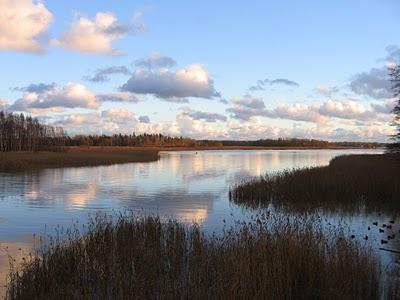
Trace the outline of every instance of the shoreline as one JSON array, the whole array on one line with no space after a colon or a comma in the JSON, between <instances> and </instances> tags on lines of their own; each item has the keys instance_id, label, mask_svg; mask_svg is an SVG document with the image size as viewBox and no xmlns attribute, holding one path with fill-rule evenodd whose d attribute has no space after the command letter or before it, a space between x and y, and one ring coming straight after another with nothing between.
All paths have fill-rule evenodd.
<instances>
[{"instance_id":1,"label":"shoreline","mask_svg":"<svg viewBox=\"0 0 400 300\"><path fill-rule=\"evenodd\" d=\"M0 153L0 172L7 173L14 173L51 168L82 167L107 165L137 162L153 162L158 160L160 151L208 151L212 150L216 151L233 150L344 150L365 149L367 148L341 147L331 147L327 148L315 147L275 147L253 146L232 146L180 147L166 146L156 147L150 146L130 147L108 146L79 146L75 147L67 147L62 151L57 152L49 151L27 152L29 151L13 152L4 152Z\"/></svg>"}]
</instances>

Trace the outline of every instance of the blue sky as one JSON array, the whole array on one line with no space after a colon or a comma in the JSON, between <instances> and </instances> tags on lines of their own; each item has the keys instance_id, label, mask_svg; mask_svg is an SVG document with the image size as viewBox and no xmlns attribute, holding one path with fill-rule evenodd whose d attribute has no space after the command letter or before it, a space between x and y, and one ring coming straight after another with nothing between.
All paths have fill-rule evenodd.
<instances>
[{"instance_id":1,"label":"blue sky","mask_svg":"<svg viewBox=\"0 0 400 300\"><path fill-rule=\"evenodd\" d=\"M393 106L387 74L387 65L397 64L400 58L400 38L398 34L400 1L235 1L57 1L1 0L0 8L4 15L0 24L0 60L3 75L0 90L0 106L10 111L34 114L49 123L65 127L71 133L158 132L202 138L226 138L249 139L285 137L299 137L335 140L360 140L385 141L393 128L387 125L391 119L390 110ZM105 80L89 81L99 72L106 75Z\"/></svg>"}]
</instances>

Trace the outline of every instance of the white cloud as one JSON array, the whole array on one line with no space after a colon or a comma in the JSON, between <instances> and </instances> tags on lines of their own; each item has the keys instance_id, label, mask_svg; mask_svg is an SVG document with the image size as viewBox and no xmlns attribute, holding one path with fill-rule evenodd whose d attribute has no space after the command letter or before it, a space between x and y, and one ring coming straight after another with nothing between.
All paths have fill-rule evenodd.
<instances>
[{"instance_id":1,"label":"white cloud","mask_svg":"<svg viewBox=\"0 0 400 300\"><path fill-rule=\"evenodd\" d=\"M339 90L336 86L318 85L316 87L315 85L314 91L320 94L324 95L328 97L330 97L334 94L338 92Z\"/></svg>"},{"instance_id":2,"label":"white cloud","mask_svg":"<svg viewBox=\"0 0 400 300\"><path fill-rule=\"evenodd\" d=\"M19 111L36 112L42 110L69 108L82 108L95 109L99 107L100 103L96 97L95 93L86 88L84 85L72 82L69 82L61 88L56 86L50 89L40 93L32 92L24 92L23 96L14 103L10 108L13 110Z\"/></svg>"},{"instance_id":3,"label":"white cloud","mask_svg":"<svg viewBox=\"0 0 400 300\"><path fill-rule=\"evenodd\" d=\"M224 122L228 119L227 118L225 115L217 113L206 112L195 110L189 109L191 108L186 108L182 114L190 117L195 120L203 120L207 122L215 122L220 121Z\"/></svg>"},{"instance_id":4,"label":"white cloud","mask_svg":"<svg viewBox=\"0 0 400 300\"><path fill-rule=\"evenodd\" d=\"M135 113L125 110L112 108L100 112L72 114L62 116L56 119L53 124L64 127L70 134L98 134L105 133L103 134L125 133L125 134L133 132L138 121L135 117Z\"/></svg>"},{"instance_id":5,"label":"white cloud","mask_svg":"<svg viewBox=\"0 0 400 300\"><path fill-rule=\"evenodd\" d=\"M150 118L148 116L142 115L144 116L140 116L138 119L140 123L144 123L149 124L150 122Z\"/></svg>"},{"instance_id":6,"label":"white cloud","mask_svg":"<svg viewBox=\"0 0 400 300\"><path fill-rule=\"evenodd\" d=\"M114 14L107 12L98 12L94 19L81 16L73 21L68 31L64 32L58 40L52 40L52 45L70 50L76 51L89 54L91 53L98 54L118 55L123 54L121 50L113 47L112 43L115 41L120 39L129 33L137 31L136 24L130 24L126 25L119 22L117 18Z\"/></svg>"},{"instance_id":7,"label":"white cloud","mask_svg":"<svg viewBox=\"0 0 400 300\"><path fill-rule=\"evenodd\" d=\"M0 97L0 111L2 110L6 110L8 107L8 101L4 99L1 99Z\"/></svg>"},{"instance_id":8,"label":"white cloud","mask_svg":"<svg viewBox=\"0 0 400 300\"><path fill-rule=\"evenodd\" d=\"M135 117L135 113L128 111L124 109L112 108L109 109L101 112L101 117L113 122L120 124L124 124L133 122L136 123L137 121Z\"/></svg>"},{"instance_id":9,"label":"white cloud","mask_svg":"<svg viewBox=\"0 0 400 300\"><path fill-rule=\"evenodd\" d=\"M61 87L54 84L32 84L27 87L17 89L23 91L22 97L14 102L9 108L14 111L22 111L34 113L53 112L59 112L65 109L81 108L90 109L98 109L103 102L122 102L137 103L140 99L133 94L126 92L121 92L106 94L101 94L97 95L85 86L78 83L70 82Z\"/></svg>"},{"instance_id":10,"label":"white cloud","mask_svg":"<svg viewBox=\"0 0 400 300\"><path fill-rule=\"evenodd\" d=\"M227 135L229 139L242 140L252 140L272 138L287 137L288 132L286 128L281 128L267 124L263 122L256 118L252 118L254 119L239 124L235 122L229 122L228 127L228 131Z\"/></svg>"},{"instance_id":11,"label":"white cloud","mask_svg":"<svg viewBox=\"0 0 400 300\"><path fill-rule=\"evenodd\" d=\"M166 67L152 68L151 67L139 68L134 71L131 77L121 88L121 90L139 94L150 94L168 101L179 102L185 102L188 100L181 101L187 97L191 97L210 98L217 97L220 95L215 91L213 81L203 66L199 64L192 64L187 67L174 70ZM142 65L150 64L150 62L146 62L147 63ZM162 64L165 65L165 60Z\"/></svg>"},{"instance_id":12,"label":"white cloud","mask_svg":"<svg viewBox=\"0 0 400 300\"><path fill-rule=\"evenodd\" d=\"M87 76L83 79L85 79L92 82L97 83L105 82L110 80L109 76L115 74L130 75L130 73L127 67L123 66L112 66L108 67L97 69L93 76Z\"/></svg>"},{"instance_id":13,"label":"white cloud","mask_svg":"<svg viewBox=\"0 0 400 300\"><path fill-rule=\"evenodd\" d=\"M264 91L268 84L269 86L276 85L281 85L289 87L299 87L300 85L296 82L292 80L290 80L286 78L276 78L276 79L269 80L271 79L262 79L257 81L256 85L251 86L247 89L252 92L259 91Z\"/></svg>"},{"instance_id":14,"label":"white cloud","mask_svg":"<svg viewBox=\"0 0 400 300\"><path fill-rule=\"evenodd\" d=\"M344 119L365 120L372 119L376 117L375 113L371 110L366 109L365 106L358 102L354 101L339 101L329 100L326 102L322 103L319 109L320 113L326 116Z\"/></svg>"},{"instance_id":15,"label":"white cloud","mask_svg":"<svg viewBox=\"0 0 400 300\"><path fill-rule=\"evenodd\" d=\"M359 95L367 96L376 99L381 99L388 98L392 96L391 85L390 83L389 72L386 67L381 68L373 68L367 72L362 72L354 76L351 81L349 86L351 90L355 93Z\"/></svg>"},{"instance_id":16,"label":"white cloud","mask_svg":"<svg viewBox=\"0 0 400 300\"><path fill-rule=\"evenodd\" d=\"M394 45L389 45L391 46L386 47L387 55L385 59L385 64L387 68L391 68L395 67L400 64L400 49L398 46Z\"/></svg>"},{"instance_id":17,"label":"white cloud","mask_svg":"<svg viewBox=\"0 0 400 300\"><path fill-rule=\"evenodd\" d=\"M50 11L45 6L41 0L37 2L29 0L0 0L0 49L5 50L11 50L36 53L44 51L43 45L40 40L46 33L52 21L53 17Z\"/></svg>"},{"instance_id":18,"label":"white cloud","mask_svg":"<svg viewBox=\"0 0 400 300\"><path fill-rule=\"evenodd\" d=\"M189 116L182 114L177 115L173 122L151 122L147 116L141 116L137 118L135 113L124 109L111 108L100 112L72 114L56 117L52 123L59 126L63 126L69 134L113 134L118 133L129 134L133 132L140 133L161 133L176 136L188 136L196 138L221 138L226 136L226 128L215 128L211 126L206 122L194 119Z\"/></svg>"},{"instance_id":19,"label":"white cloud","mask_svg":"<svg viewBox=\"0 0 400 300\"><path fill-rule=\"evenodd\" d=\"M247 121L251 118L257 116L267 116L269 113L265 107L264 101L260 98L259 98L249 96L244 98L235 98L231 100L233 107L226 109L227 112L231 113L231 116L236 119Z\"/></svg>"},{"instance_id":20,"label":"white cloud","mask_svg":"<svg viewBox=\"0 0 400 300\"><path fill-rule=\"evenodd\" d=\"M149 68L169 68L173 67L177 65L176 61L172 58L161 54L156 52L152 52L154 53L151 53L145 58L135 61L135 65L136 67Z\"/></svg>"},{"instance_id":21,"label":"white cloud","mask_svg":"<svg viewBox=\"0 0 400 300\"><path fill-rule=\"evenodd\" d=\"M297 103L289 105L281 103L272 109L266 108L263 100L259 98L249 97L241 99L234 99L230 102L234 105L225 111L231 113L232 118L244 121L248 121L255 117L279 118L289 120L309 122L319 124L327 124L333 119L360 121L364 122L369 121L387 121L390 117L388 115L394 106L396 100L386 100L384 104L376 103L372 103L367 107L359 102L348 100L343 101L331 100L310 104L303 104Z\"/></svg>"},{"instance_id":22,"label":"white cloud","mask_svg":"<svg viewBox=\"0 0 400 300\"><path fill-rule=\"evenodd\" d=\"M279 118L293 120L298 121L302 121L311 122L319 124L326 124L330 119L325 116L320 114L318 104L309 105L299 104L287 105L283 104L279 104L273 111L271 116L275 116Z\"/></svg>"},{"instance_id":23,"label":"white cloud","mask_svg":"<svg viewBox=\"0 0 400 300\"><path fill-rule=\"evenodd\" d=\"M133 132L138 133L161 133L174 136L182 136L200 139L226 139L249 140L272 138L301 138L320 139L336 141L387 141L389 135L393 133L393 129L383 124L372 122L360 125L344 126L340 126L333 124L294 123L292 127L283 127L264 122L259 118L252 118L251 120L240 122L230 119L220 127L217 122L211 124L204 120L197 120L188 115L182 113L177 115L175 120L171 122L151 122L147 116L143 116L137 117L136 113L123 109L118 109L112 108L101 112L85 113L67 115L55 117L53 124L62 126L71 134L113 134L117 133L130 134Z\"/></svg>"},{"instance_id":24,"label":"white cloud","mask_svg":"<svg viewBox=\"0 0 400 300\"><path fill-rule=\"evenodd\" d=\"M140 99L134 94L127 92L116 92L118 93L101 94L97 95L98 99L103 102L127 102L136 103L140 101Z\"/></svg>"},{"instance_id":25,"label":"white cloud","mask_svg":"<svg viewBox=\"0 0 400 300\"><path fill-rule=\"evenodd\" d=\"M388 114L392 113L392 112L398 101L399 100L395 98L391 98L384 101L383 104L377 103L379 104L373 103L371 105L372 109L377 113Z\"/></svg>"}]
</instances>

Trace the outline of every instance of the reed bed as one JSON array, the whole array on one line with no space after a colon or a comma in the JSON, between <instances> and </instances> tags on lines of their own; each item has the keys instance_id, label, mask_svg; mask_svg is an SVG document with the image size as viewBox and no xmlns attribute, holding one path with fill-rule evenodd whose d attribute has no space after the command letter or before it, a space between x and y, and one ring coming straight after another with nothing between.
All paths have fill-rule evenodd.
<instances>
[{"instance_id":1,"label":"reed bed","mask_svg":"<svg viewBox=\"0 0 400 300\"><path fill-rule=\"evenodd\" d=\"M287 170L274 174L267 175L238 183L230 189L230 198L234 203L246 206L255 207L272 205L278 208L293 211L313 211L321 209L338 210L364 210L371 211L384 210L394 213L400 211L400 155L354 155L335 157L328 166L299 169Z\"/></svg>"},{"instance_id":2,"label":"reed bed","mask_svg":"<svg viewBox=\"0 0 400 300\"><path fill-rule=\"evenodd\" d=\"M172 220L166 221L154 216L142 217L122 216L116 219L96 217L82 235L77 231L70 231L66 237L43 240L39 252L27 259L21 268L14 268L9 275L7 299L378 299L384 291L388 297L394 296L396 284L392 281L390 291L386 291L380 282L381 271L377 259L370 251L340 232L327 233L316 223L302 219L292 220L281 218L259 217L248 223L241 223L217 235L205 235L197 224L184 225Z\"/></svg>"},{"instance_id":3,"label":"reed bed","mask_svg":"<svg viewBox=\"0 0 400 300\"><path fill-rule=\"evenodd\" d=\"M89 166L108 165L121 163L138 162L149 162L158 160L158 150L154 149L144 149L138 150L131 147L124 148L122 147L92 147L87 149L83 147L76 147L74 148L65 148L65 151L46 151L30 152L26 151L16 152L8 152L0 153L0 172L17 172L47 168L78 167Z\"/></svg>"}]
</instances>

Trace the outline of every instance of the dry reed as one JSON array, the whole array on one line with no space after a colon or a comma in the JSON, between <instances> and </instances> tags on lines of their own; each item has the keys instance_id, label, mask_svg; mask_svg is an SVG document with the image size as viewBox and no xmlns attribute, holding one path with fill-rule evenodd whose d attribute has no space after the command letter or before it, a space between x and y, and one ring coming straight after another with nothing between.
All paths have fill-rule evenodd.
<instances>
[{"instance_id":1,"label":"dry reed","mask_svg":"<svg viewBox=\"0 0 400 300\"><path fill-rule=\"evenodd\" d=\"M88 149L76 147L62 152L47 151L31 152L10 152L0 153L0 172L17 172L47 168L77 167L88 166L108 165L121 163L138 162L145 162L156 161L158 158L158 150L152 149L145 149L137 150L132 148L114 147L97 147Z\"/></svg>"},{"instance_id":2,"label":"dry reed","mask_svg":"<svg viewBox=\"0 0 400 300\"><path fill-rule=\"evenodd\" d=\"M285 218L259 217L248 223L241 223L218 235L205 236L198 225L185 226L173 220L163 221L157 217L146 217L124 216L117 219L99 217L93 220L82 235L77 231L70 231L65 238L45 240L38 254L29 258L20 269L13 269L10 274L7 299L257 299L378 299L383 291L380 281L381 272L376 257L355 241L345 237L343 233L325 233L319 224L301 219L291 220Z\"/></svg>"},{"instance_id":3,"label":"dry reed","mask_svg":"<svg viewBox=\"0 0 400 300\"><path fill-rule=\"evenodd\" d=\"M230 191L230 197L233 202L243 205L253 207L267 206L271 204L278 208L293 211L312 211L321 209L340 210L338 209L351 210L365 209L369 211L384 210L394 213L400 211L400 155L349 155L334 158L328 166L289 170L241 182L232 187Z\"/></svg>"}]
</instances>

